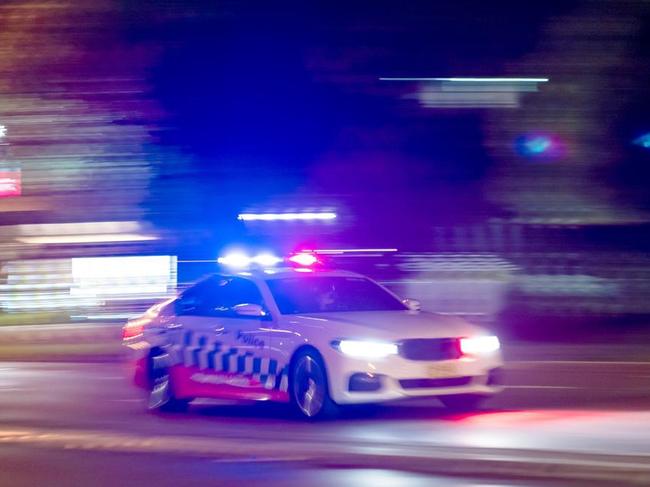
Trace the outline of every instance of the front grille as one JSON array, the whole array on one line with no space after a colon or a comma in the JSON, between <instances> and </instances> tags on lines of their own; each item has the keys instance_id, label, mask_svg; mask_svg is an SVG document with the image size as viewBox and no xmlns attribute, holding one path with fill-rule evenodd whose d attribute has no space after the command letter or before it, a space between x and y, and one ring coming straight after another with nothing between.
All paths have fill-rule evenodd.
<instances>
[{"instance_id":1,"label":"front grille","mask_svg":"<svg viewBox=\"0 0 650 487\"><path fill-rule=\"evenodd\" d=\"M440 388L466 385L471 382L472 378L471 376L467 376L463 377L448 378L436 379L430 379L426 378L420 379L406 379L398 381L403 389L415 389L420 388L424 389L433 388Z\"/></svg>"},{"instance_id":2,"label":"front grille","mask_svg":"<svg viewBox=\"0 0 650 487\"><path fill-rule=\"evenodd\" d=\"M399 345L399 354L404 358L411 360L429 361L446 360L451 360L461 358L461 354L459 342L458 338L440 338L436 339L410 339L402 341Z\"/></svg>"}]
</instances>

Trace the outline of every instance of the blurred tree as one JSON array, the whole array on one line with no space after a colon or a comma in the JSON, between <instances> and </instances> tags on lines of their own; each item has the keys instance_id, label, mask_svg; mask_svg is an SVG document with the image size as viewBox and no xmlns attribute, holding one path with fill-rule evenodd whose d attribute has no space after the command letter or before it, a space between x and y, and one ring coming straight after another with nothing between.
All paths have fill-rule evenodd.
<instances>
[{"instance_id":1,"label":"blurred tree","mask_svg":"<svg viewBox=\"0 0 650 487\"><path fill-rule=\"evenodd\" d=\"M3 2L0 6L0 123L6 125L12 147L11 157L22 169L24 208L29 209L29 199L45 197L47 211L20 217L21 222L50 221L80 221L138 219L143 215L140 206L147 191L152 169L147 146L151 139L149 132L153 122L160 117L160 110L150 96L145 74L156 55L155 50L131 46L122 35L120 11L115 9L115 2L86 0L71 2L45 0Z\"/></svg>"},{"instance_id":2,"label":"blurred tree","mask_svg":"<svg viewBox=\"0 0 650 487\"><path fill-rule=\"evenodd\" d=\"M606 169L621 163L624 157L623 142L616 132L616 124L628 104L647 88L647 79L639 75L642 60L637 56L643 14L648 15L648 2L620 2L586 1L569 14L551 19L541 35L537 47L519 61L509 65L508 73L512 75L549 76L550 82L541 86L541 92L528 95L519 109L490 111L485 121L485 144L495 161L487 185L490 198L512 211L519 221L566 224L614 224L647 221L649 216L625 196L626 187L617 186ZM550 151L518 151L517 141L543 140L548 137Z\"/></svg>"}]
</instances>

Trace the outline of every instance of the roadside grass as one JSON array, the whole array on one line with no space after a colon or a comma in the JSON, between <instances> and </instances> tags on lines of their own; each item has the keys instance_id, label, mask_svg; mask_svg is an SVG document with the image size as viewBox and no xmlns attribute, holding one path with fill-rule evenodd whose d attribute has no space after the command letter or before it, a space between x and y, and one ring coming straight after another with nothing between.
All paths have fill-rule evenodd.
<instances>
[{"instance_id":1,"label":"roadside grass","mask_svg":"<svg viewBox=\"0 0 650 487\"><path fill-rule=\"evenodd\" d=\"M0 345L0 361L87 361L110 360L119 360L125 355L125 349L118 343L85 343L81 344L4 344Z\"/></svg>"}]
</instances>

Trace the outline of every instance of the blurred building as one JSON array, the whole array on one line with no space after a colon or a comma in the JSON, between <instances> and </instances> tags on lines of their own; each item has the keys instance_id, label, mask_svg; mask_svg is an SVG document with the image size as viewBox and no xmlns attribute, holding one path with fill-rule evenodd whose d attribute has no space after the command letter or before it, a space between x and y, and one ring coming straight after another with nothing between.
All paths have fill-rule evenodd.
<instances>
[{"instance_id":1,"label":"blurred building","mask_svg":"<svg viewBox=\"0 0 650 487\"><path fill-rule=\"evenodd\" d=\"M123 19L113 2L47 2L13 1L0 6L0 196L0 311L9 312L57 309L93 309L111 299L147 297L153 300L171 291L175 284L175 266L163 257L156 271L142 262L132 267L119 260L113 263L113 273L107 271L106 260L85 260L84 257L157 254L165 251L164 234L144 221L146 211L143 204L156 169L156 159L150 148L153 132L162 112L151 97L146 72L154 60L149 50L135 52L124 35ZM91 285L93 268L101 281ZM106 292L111 281L115 285L119 292Z\"/></svg>"}]
</instances>

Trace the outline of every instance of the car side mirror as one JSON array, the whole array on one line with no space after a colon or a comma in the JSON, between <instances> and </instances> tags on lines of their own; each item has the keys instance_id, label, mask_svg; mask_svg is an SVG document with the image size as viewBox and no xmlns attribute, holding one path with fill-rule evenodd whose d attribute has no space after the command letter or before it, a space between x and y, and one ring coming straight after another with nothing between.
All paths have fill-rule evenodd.
<instances>
[{"instance_id":1,"label":"car side mirror","mask_svg":"<svg viewBox=\"0 0 650 487\"><path fill-rule=\"evenodd\" d=\"M402 301L402 302L409 310L414 311L420 311L421 309L421 305L420 301L413 299L407 298Z\"/></svg>"},{"instance_id":2,"label":"car side mirror","mask_svg":"<svg viewBox=\"0 0 650 487\"><path fill-rule=\"evenodd\" d=\"M267 314L263 307L257 304L252 304L247 303L235 305L232 309L235 314L239 316L248 317L254 317L263 319L263 318L267 317Z\"/></svg>"}]
</instances>

